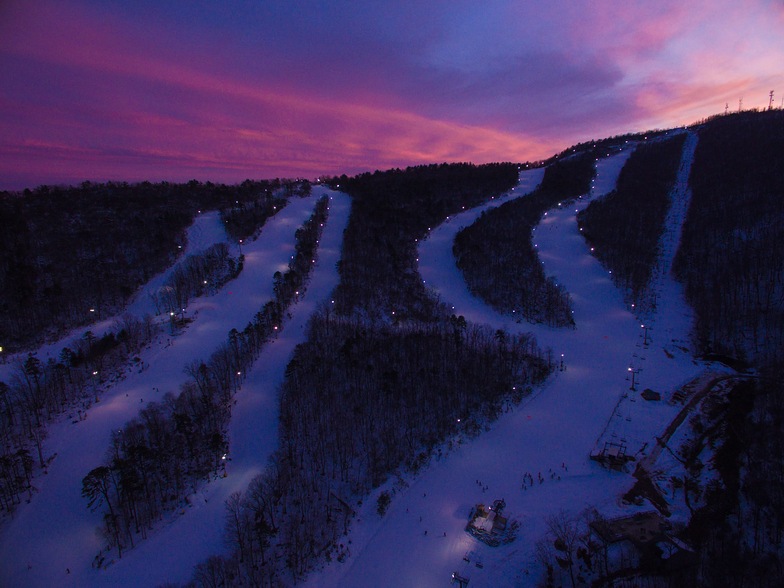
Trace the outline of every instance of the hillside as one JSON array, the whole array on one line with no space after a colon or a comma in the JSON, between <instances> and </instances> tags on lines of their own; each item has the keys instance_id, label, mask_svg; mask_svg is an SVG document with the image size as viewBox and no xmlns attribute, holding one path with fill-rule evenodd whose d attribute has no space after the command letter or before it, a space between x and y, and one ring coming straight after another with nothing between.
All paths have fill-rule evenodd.
<instances>
[{"instance_id":1,"label":"hillside","mask_svg":"<svg viewBox=\"0 0 784 588\"><path fill-rule=\"evenodd\" d=\"M578 145L541 164L444 164L330 179L328 188L290 185L271 193L249 187L244 200L172 225L172 238L185 252L162 262L163 273L138 286L136 297L102 310L103 314L125 307L128 318L85 326L31 354L13 354L1 369L4 438L0 586L354 586L447 585L455 572L475 586L595 585L778 585L781 471L775 456L784 432L778 378L782 333L777 221L782 172L779 159L782 116L776 111L725 116L677 131L610 139ZM627 520L663 521L657 541L618 559L595 532ZM501 500L507 530L499 537L468 529L477 505ZM557 285L567 311L561 321L544 318L547 284ZM756 371L750 376L733 370L729 356L746 360ZM64 347L83 359L63 364Z\"/></svg>"}]
</instances>

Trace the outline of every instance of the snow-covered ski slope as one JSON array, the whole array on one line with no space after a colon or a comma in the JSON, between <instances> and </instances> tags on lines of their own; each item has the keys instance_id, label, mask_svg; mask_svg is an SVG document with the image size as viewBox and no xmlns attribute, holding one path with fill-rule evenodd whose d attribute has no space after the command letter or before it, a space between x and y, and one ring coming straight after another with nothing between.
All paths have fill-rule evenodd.
<instances>
[{"instance_id":1,"label":"snow-covered ski slope","mask_svg":"<svg viewBox=\"0 0 784 588\"><path fill-rule=\"evenodd\" d=\"M630 391L629 368L641 353L647 354L645 371L636 374L646 385L664 392L702 370L685 350L670 358L663 352L670 339L687 339L688 322L673 322L666 339L656 329L648 332L649 344L646 349L640 321L626 308L621 294L614 286L607 271L595 259L577 230L576 213L592 199L612 190L629 151L597 162L597 176L591 194L571 206L549 212L533 235L547 274L556 276L574 298L576 330L516 323L511 316L502 316L470 295L454 262L451 249L455 233L496 202L454 217L433 231L419 247L419 269L427 285L466 319L517 332L534 331L541 346L552 346L555 362L564 364L542 389L508 412L479 437L437 459L421 475L404 483L391 481L367 500L344 541L352 555L343 563L332 563L308 579L308 587L447 586L456 570L476 587L534 586L541 576L534 545L546 532L546 518L563 510L576 514L590 505L608 516L632 512L632 508L619 506L619 496L634 483L630 475L607 471L588 457L620 400ZM514 543L494 548L479 542L464 531L472 506L501 498L507 501L504 515L521 523ZM639 438L660 434L676 411L664 403L646 403L637 397L633 403L641 408L635 422ZM689 313L679 291L662 287L659 305L672 317ZM532 190L541 180L542 169L521 173L521 185L510 198ZM377 493L397 489L391 505L382 520L375 511ZM684 151L684 169L688 169L694 149ZM526 473L532 476L533 484L522 484ZM682 222L682 216L669 220Z\"/></svg>"},{"instance_id":2,"label":"snow-covered ski slope","mask_svg":"<svg viewBox=\"0 0 784 588\"><path fill-rule=\"evenodd\" d=\"M244 491L249 480L262 469L277 444L277 419L276 386L282 381L286 363L295 345L304 340L305 323L319 301L325 299L337 284L336 265L350 207L349 197L319 188L307 199L295 199L266 224L257 240L243 245L244 271L214 296L193 300L186 311L195 321L168 345L167 337L141 354L146 370L133 369L123 381L105 392L100 401L89 409L86 420L73 424L69 418L50 426L45 458L57 452L46 473L33 480L37 491L29 504L22 504L0 535L0 588L21 587L155 586L167 582L187 582L195 564L210 555L221 552L224 501L233 491ZM237 394L230 429L231 462L226 467L229 476L201 487L187 509L102 571L91 569L91 561L106 542L96 536L101 514L90 512L81 494L81 479L103 459L112 429L119 429L149 401L158 401L167 390L176 393L184 379L183 368L191 359L207 358L233 327L242 330L272 295L272 278L275 271L284 271L294 250L294 233L311 214L317 199L325 193L331 193L329 216L320 243L317 263L304 298L294 305L279 337L265 348ZM189 249L199 250L225 238L215 215L202 215L189 233ZM38 352L41 359L58 348L56 344ZM138 305L150 304L143 293L137 300Z\"/></svg>"}]
</instances>

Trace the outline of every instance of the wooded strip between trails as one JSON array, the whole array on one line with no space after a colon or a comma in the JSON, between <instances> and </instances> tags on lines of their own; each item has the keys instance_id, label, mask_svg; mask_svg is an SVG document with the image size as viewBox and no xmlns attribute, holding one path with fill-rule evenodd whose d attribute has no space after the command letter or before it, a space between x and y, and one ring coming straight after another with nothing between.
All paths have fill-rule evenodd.
<instances>
[{"instance_id":1,"label":"wooded strip between trails","mask_svg":"<svg viewBox=\"0 0 784 588\"><path fill-rule=\"evenodd\" d=\"M615 190L590 204L578 214L578 225L584 237L603 266L612 272L613 281L624 293L628 303L638 306L650 282L653 265L659 253L657 245L663 233L666 216L671 204L670 193L676 178L686 133L671 138L637 146L620 172Z\"/></svg>"},{"instance_id":2,"label":"wooded strip between trails","mask_svg":"<svg viewBox=\"0 0 784 588\"><path fill-rule=\"evenodd\" d=\"M532 229L540 222L547 210L570 202L579 196L589 192L595 172L596 151L592 149L556 162L547 167L541 185L531 194L516 198L484 213L471 225L463 229L456 235L453 248L457 266L461 271L471 293L501 313L511 315L518 319L560 327L573 325L572 304L569 295L553 276L546 276L532 241Z\"/></svg>"}]
</instances>

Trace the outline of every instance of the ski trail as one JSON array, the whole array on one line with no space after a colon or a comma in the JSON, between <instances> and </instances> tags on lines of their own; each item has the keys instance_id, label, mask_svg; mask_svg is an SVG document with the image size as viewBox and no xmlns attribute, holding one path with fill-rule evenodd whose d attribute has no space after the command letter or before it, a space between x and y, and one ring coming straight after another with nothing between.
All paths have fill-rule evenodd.
<instances>
[{"instance_id":1,"label":"ski trail","mask_svg":"<svg viewBox=\"0 0 784 588\"><path fill-rule=\"evenodd\" d=\"M214 296L198 298L189 304L188 313L195 321L168 344L166 335L140 354L145 370L129 369L125 379L112 387L88 411L86 420L73 423L70 417L48 426L50 437L45 443L45 458L58 454L48 467L46 474L39 474L33 481L36 491L29 504L22 504L4 528L0 542L0 584L17 587L58 586L91 586L111 582L112 573L99 574L90 568L91 560L106 543L95 534L101 515L89 511L81 495L81 481L88 472L102 462L112 430L119 429L150 401L159 401L167 390L177 394L181 382L186 379L182 371L187 362L197 358L207 359L216 346L225 340L231 328L242 329L272 295L272 277L275 271L285 271L294 247L294 233L311 214L316 201L316 195L303 199L293 199L287 207L266 223L258 239L244 246L245 260L243 272ZM111 567L125 569L129 575L116 585L139 585L132 579L146 567L133 549ZM186 558L187 551L180 546L178 552L166 551L168 558L155 564L163 570ZM193 544L220 541L220 528L213 525L208 531L202 530ZM176 531L165 535L187 541L186 537ZM137 568L131 573L128 568L134 560Z\"/></svg>"},{"instance_id":2,"label":"ski trail","mask_svg":"<svg viewBox=\"0 0 784 588\"><path fill-rule=\"evenodd\" d=\"M671 276L672 264L680 242L680 238L691 196L688 180L698 139L697 133L689 132L684 145L676 181L670 194L672 202L665 221L664 231L658 245L659 254L652 273L650 286L652 305L643 305L639 312L639 331L632 356L629 361L626 391L621 396L591 454L600 455L609 444L623 447L626 453L639 459L654 449L653 436L661 434L661 417L674 418L678 408L669 406L655 406L640 399L639 393L649 388L661 394L664 402L668 401L677 387L693 377L707 365L696 361L691 357L689 337L693 321L693 311L685 302L682 285ZM714 365L711 370L724 371Z\"/></svg>"},{"instance_id":3,"label":"ski trail","mask_svg":"<svg viewBox=\"0 0 784 588\"><path fill-rule=\"evenodd\" d=\"M690 331L692 315L685 322L681 317L667 316L670 307L666 301L683 297L682 286L672 277L672 268L680 241L684 223L691 199L691 192L688 183L699 135L692 131L688 135L683 148L682 156L675 184L670 194L672 202L665 220L664 231L658 245L659 254L652 273L650 289L654 291L654 300L662 301L660 305L654 304L654 308L643 308L640 318L653 324L657 322L667 323L667 328L681 339L685 339Z\"/></svg>"}]
</instances>

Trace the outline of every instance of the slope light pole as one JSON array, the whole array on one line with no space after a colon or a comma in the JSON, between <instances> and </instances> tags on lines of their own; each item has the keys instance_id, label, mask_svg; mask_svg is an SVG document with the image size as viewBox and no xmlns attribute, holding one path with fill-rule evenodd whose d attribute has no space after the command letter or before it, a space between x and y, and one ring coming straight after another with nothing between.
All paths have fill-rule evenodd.
<instances>
[{"instance_id":1,"label":"slope light pole","mask_svg":"<svg viewBox=\"0 0 784 588\"><path fill-rule=\"evenodd\" d=\"M641 370L635 370L631 367L629 367L628 370L631 374L632 378L631 390L636 392L635 385L635 375Z\"/></svg>"}]
</instances>

